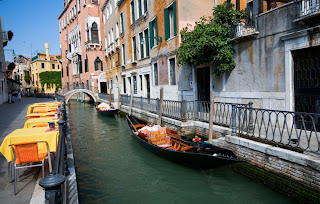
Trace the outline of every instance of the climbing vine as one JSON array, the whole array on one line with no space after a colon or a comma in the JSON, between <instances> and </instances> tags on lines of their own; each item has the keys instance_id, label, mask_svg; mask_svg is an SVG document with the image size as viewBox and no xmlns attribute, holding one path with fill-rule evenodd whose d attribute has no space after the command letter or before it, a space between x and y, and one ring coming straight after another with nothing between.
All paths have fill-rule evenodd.
<instances>
[{"instance_id":1,"label":"climbing vine","mask_svg":"<svg viewBox=\"0 0 320 204\"><path fill-rule=\"evenodd\" d=\"M24 80L25 82L29 84L31 80L31 77L28 71L25 71Z\"/></svg>"},{"instance_id":2,"label":"climbing vine","mask_svg":"<svg viewBox=\"0 0 320 204\"><path fill-rule=\"evenodd\" d=\"M226 2L213 8L213 16L205 17L201 17L200 21L196 23L192 30L190 29L191 25L189 25L180 32L182 40L180 48L177 52L178 56L178 63L184 65L190 64L194 67L200 65L213 63L214 67L213 74L216 76L220 76L225 72L230 72L235 67L234 56L235 52L232 45L232 26L237 24L242 19L246 16L244 10L238 11L233 9L234 5Z\"/></svg>"},{"instance_id":3,"label":"climbing vine","mask_svg":"<svg viewBox=\"0 0 320 204\"><path fill-rule=\"evenodd\" d=\"M48 71L40 73L39 74L40 82L43 88L46 83L46 87L49 88L53 88L53 83L56 87L57 88L61 88L62 86L61 76L61 72L59 71Z\"/></svg>"}]
</instances>

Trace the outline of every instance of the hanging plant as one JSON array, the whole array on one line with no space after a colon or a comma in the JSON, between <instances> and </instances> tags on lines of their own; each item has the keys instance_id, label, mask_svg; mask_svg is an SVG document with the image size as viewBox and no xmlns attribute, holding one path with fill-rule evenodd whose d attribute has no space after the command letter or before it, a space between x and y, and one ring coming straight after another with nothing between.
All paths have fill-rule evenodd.
<instances>
[{"instance_id":1,"label":"hanging plant","mask_svg":"<svg viewBox=\"0 0 320 204\"><path fill-rule=\"evenodd\" d=\"M188 26L182 29L181 34L182 41L179 50L177 51L178 55L178 63L185 65L189 64L195 67L199 65L213 63L214 67L213 74L216 76L221 76L225 72L230 72L235 67L234 56L235 52L232 45L232 26L239 22L239 19L245 18L245 12L233 9L234 5L226 2L221 5L216 6L213 10L213 16L206 17L202 17L200 21L196 23L192 30Z\"/></svg>"},{"instance_id":2,"label":"hanging plant","mask_svg":"<svg viewBox=\"0 0 320 204\"><path fill-rule=\"evenodd\" d=\"M48 71L40 73L39 74L40 82L43 88L45 84L47 88L53 88L53 85L57 86L55 87L57 88L61 88L62 86L61 76L61 72L59 71Z\"/></svg>"}]
</instances>

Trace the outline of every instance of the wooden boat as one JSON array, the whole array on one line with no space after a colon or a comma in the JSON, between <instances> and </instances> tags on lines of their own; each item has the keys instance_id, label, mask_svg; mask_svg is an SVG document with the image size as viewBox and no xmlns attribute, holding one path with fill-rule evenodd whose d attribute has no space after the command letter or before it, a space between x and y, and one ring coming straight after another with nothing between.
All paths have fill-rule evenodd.
<instances>
[{"instance_id":1,"label":"wooden boat","mask_svg":"<svg viewBox=\"0 0 320 204\"><path fill-rule=\"evenodd\" d=\"M116 109L112 107L110 107L110 108L106 110L102 110L98 108L96 108L99 114L106 116L113 116L118 113L119 113L119 109Z\"/></svg>"},{"instance_id":2,"label":"wooden boat","mask_svg":"<svg viewBox=\"0 0 320 204\"><path fill-rule=\"evenodd\" d=\"M166 131L166 142L160 142L152 138L151 134L147 136L142 133L142 128L146 126L146 122L140 120L132 116L127 116L127 122L135 137L142 145L144 147L148 150L159 156L174 162L179 163L186 166L203 169L208 169L231 164L244 161L244 160L238 158L232 151L212 145L208 143L203 142L199 145L192 142L192 140L180 135L175 131L173 131L167 128ZM160 131L156 136L161 137Z\"/></svg>"}]
</instances>

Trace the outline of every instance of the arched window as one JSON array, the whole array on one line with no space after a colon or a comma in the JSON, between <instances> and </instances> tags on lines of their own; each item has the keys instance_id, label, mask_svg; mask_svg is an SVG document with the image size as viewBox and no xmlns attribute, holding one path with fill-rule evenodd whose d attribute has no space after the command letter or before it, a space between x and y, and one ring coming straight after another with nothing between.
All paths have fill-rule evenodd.
<instances>
[{"instance_id":1,"label":"arched window","mask_svg":"<svg viewBox=\"0 0 320 204\"><path fill-rule=\"evenodd\" d=\"M96 23L95 22L92 24L91 33L91 37L92 43L99 43L98 28Z\"/></svg>"},{"instance_id":2,"label":"arched window","mask_svg":"<svg viewBox=\"0 0 320 204\"><path fill-rule=\"evenodd\" d=\"M95 67L95 71L99 70L103 70L103 66L102 61L99 57L97 57L94 62Z\"/></svg>"}]
</instances>

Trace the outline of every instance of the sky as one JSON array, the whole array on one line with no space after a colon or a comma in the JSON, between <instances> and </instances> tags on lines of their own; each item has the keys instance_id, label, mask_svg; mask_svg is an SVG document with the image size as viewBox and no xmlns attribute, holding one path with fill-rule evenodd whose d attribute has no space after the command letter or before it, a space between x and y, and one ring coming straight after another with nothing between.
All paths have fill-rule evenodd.
<instances>
[{"instance_id":1,"label":"sky","mask_svg":"<svg viewBox=\"0 0 320 204\"><path fill-rule=\"evenodd\" d=\"M49 54L60 54L59 30L58 17L63 10L63 0L0 0L0 16L3 16L4 27L6 31L11 30L14 35L12 39L4 49L5 55L5 60L11 62L13 61L12 48L16 55L23 55L27 57L34 57L37 52L45 52L44 43L49 43Z\"/></svg>"}]
</instances>

